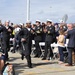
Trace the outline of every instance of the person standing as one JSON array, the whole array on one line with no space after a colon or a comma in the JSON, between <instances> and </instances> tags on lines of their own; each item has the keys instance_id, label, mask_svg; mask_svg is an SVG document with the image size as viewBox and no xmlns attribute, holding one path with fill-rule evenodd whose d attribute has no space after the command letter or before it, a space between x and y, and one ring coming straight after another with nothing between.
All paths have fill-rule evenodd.
<instances>
[{"instance_id":1,"label":"person standing","mask_svg":"<svg viewBox=\"0 0 75 75\"><path fill-rule=\"evenodd\" d=\"M9 40L10 42L10 35L13 31L13 29L10 25L9 27L9 21L6 21L4 26L2 25L1 24L0 31L1 33L2 31L2 37L3 35L2 40L2 47L3 53L5 53L6 60L10 59L8 57L8 52L10 49Z\"/></svg>"},{"instance_id":2,"label":"person standing","mask_svg":"<svg viewBox=\"0 0 75 75\"><path fill-rule=\"evenodd\" d=\"M35 33L34 39L35 41L36 52L36 56L34 57L40 57L41 53L41 48L40 50L39 42L43 41L42 40L42 33L43 31L40 20L36 20L36 26L34 31Z\"/></svg>"},{"instance_id":3,"label":"person standing","mask_svg":"<svg viewBox=\"0 0 75 75\"><path fill-rule=\"evenodd\" d=\"M57 37L57 41L59 53L60 57L59 64L63 64L64 62L64 55L63 51L65 50L65 34L64 30L59 30L59 36Z\"/></svg>"},{"instance_id":4,"label":"person standing","mask_svg":"<svg viewBox=\"0 0 75 75\"><path fill-rule=\"evenodd\" d=\"M68 30L66 38L69 39L68 45L67 49L68 47L68 64L64 65L67 66L72 66L72 51L74 51L75 49L75 40L74 42L75 38L75 28L73 28L73 24L67 24Z\"/></svg>"},{"instance_id":5,"label":"person standing","mask_svg":"<svg viewBox=\"0 0 75 75\"><path fill-rule=\"evenodd\" d=\"M26 27L22 28L18 34L18 38L20 38L21 44L22 49L21 47L22 51L21 55L24 57L25 56L27 60L28 66L30 68L32 68L31 58L30 54L29 45L30 40L29 42L29 32L27 28Z\"/></svg>"},{"instance_id":6,"label":"person standing","mask_svg":"<svg viewBox=\"0 0 75 75\"><path fill-rule=\"evenodd\" d=\"M31 21L27 21L26 24L26 28L28 29L29 35L29 47L30 53L31 55L31 51L32 41L32 35L31 31L32 29L31 25Z\"/></svg>"},{"instance_id":7,"label":"person standing","mask_svg":"<svg viewBox=\"0 0 75 75\"><path fill-rule=\"evenodd\" d=\"M53 52L51 48L51 44L53 43L53 37L55 33L55 28L56 27L52 26L52 21L51 20L47 20L47 26L44 30L45 34L46 33L45 45L45 49L44 58L43 56L42 60L46 60L47 56L49 61L51 56L52 59L53 55Z\"/></svg>"}]
</instances>

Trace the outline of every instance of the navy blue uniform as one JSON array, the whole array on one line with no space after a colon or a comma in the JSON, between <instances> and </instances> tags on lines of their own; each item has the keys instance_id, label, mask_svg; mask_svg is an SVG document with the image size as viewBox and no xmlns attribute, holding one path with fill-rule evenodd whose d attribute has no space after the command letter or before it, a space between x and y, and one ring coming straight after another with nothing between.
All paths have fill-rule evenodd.
<instances>
[{"instance_id":1,"label":"navy blue uniform","mask_svg":"<svg viewBox=\"0 0 75 75\"><path fill-rule=\"evenodd\" d=\"M32 67L31 59L30 52L29 48L30 50L29 45L29 35L30 37L29 32L27 28L22 28L24 29L21 29L18 35L19 39L23 39L22 38L26 39L26 41L21 42L22 52L22 54L26 57L29 69L30 68Z\"/></svg>"},{"instance_id":2,"label":"navy blue uniform","mask_svg":"<svg viewBox=\"0 0 75 75\"><path fill-rule=\"evenodd\" d=\"M44 58L42 59L46 59L48 55L48 59L50 59L50 57L53 57L53 52L51 48L51 45L53 42L55 31L55 27L53 26L47 26L46 28L47 32L46 32L45 45L45 49ZM48 50L49 48L49 52Z\"/></svg>"},{"instance_id":3,"label":"navy blue uniform","mask_svg":"<svg viewBox=\"0 0 75 75\"><path fill-rule=\"evenodd\" d=\"M0 28L0 32L2 32L2 37L3 35L2 40L2 46L3 54L4 52L7 60L8 58L8 52L10 49L9 40L10 42L10 34L11 34L13 30L14 29L10 26L9 25L7 29L5 26L1 25ZM8 31L9 28L11 31Z\"/></svg>"},{"instance_id":4,"label":"navy blue uniform","mask_svg":"<svg viewBox=\"0 0 75 75\"><path fill-rule=\"evenodd\" d=\"M40 25L38 26L36 26L34 32L35 30L35 36L34 37L36 50L36 57L40 57L41 53L41 48L40 50L39 42L43 41L42 40L42 31L43 33L42 26Z\"/></svg>"}]
</instances>

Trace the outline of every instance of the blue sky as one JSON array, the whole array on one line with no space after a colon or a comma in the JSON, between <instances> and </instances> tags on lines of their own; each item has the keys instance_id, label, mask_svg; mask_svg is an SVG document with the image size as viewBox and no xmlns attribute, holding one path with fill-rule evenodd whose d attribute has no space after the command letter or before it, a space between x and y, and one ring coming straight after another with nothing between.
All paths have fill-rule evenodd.
<instances>
[{"instance_id":1,"label":"blue sky","mask_svg":"<svg viewBox=\"0 0 75 75\"><path fill-rule=\"evenodd\" d=\"M67 22L75 22L75 0L31 0L31 7L30 11L31 9L30 17L32 22L33 22L37 19L40 19L42 21L47 21L45 20L50 19L54 21L52 22L59 22L59 18L60 19L65 15L63 14L68 14L68 18L69 17ZM6 20L10 20L12 22L17 23L21 23L19 22L25 23L26 21L26 5L27 1L26 3L27 0L0 0L0 20L1 18L3 22Z\"/></svg>"}]
</instances>

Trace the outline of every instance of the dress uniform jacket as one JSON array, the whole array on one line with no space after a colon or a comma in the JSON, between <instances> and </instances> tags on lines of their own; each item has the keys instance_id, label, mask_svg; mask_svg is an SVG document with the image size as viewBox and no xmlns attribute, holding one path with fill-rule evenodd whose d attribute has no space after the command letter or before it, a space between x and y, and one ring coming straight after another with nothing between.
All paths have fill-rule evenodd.
<instances>
[{"instance_id":1,"label":"dress uniform jacket","mask_svg":"<svg viewBox=\"0 0 75 75\"><path fill-rule=\"evenodd\" d=\"M22 56L24 59L24 55L26 57L28 66L30 68L32 68L31 58L30 54L29 45L29 35L30 37L29 32L27 28L22 28L24 29L21 29L18 35L18 36L20 39L23 38L27 40L22 42L21 41L22 51Z\"/></svg>"},{"instance_id":2,"label":"dress uniform jacket","mask_svg":"<svg viewBox=\"0 0 75 75\"><path fill-rule=\"evenodd\" d=\"M53 36L55 35L55 27L53 26L49 26L51 27L47 26L46 30L47 28L46 37L45 41L51 42L52 44L53 40Z\"/></svg>"},{"instance_id":3,"label":"dress uniform jacket","mask_svg":"<svg viewBox=\"0 0 75 75\"><path fill-rule=\"evenodd\" d=\"M42 26L40 25L38 26L36 26L35 31L34 29L35 33L34 40L37 41L41 41L42 39Z\"/></svg>"},{"instance_id":4,"label":"dress uniform jacket","mask_svg":"<svg viewBox=\"0 0 75 75\"><path fill-rule=\"evenodd\" d=\"M27 28L23 28L23 30L22 28L18 34L18 38L20 39L23 38L27 40L23 42L20 43L23 43L25 50L23 50L23 53L25 56L30 55L29 46L28 48L29 44L29 32Z\"/></svg>"},{"instance_id":5,"label":"dress uniform jacket","mask_svg":"<svg viewBox=\"0 0 75 75\"><path fill-rule=\"evenodd\" d=\"M32 28L30 27L31 28L26 28L28 29L29 39L29 45L30 55L31 53L31 49L33 36L31 32Z\"/></svg>"},{"instance_id":6,"label":"dress uniform jacket","mask_svg":"<svg viewBox=\"0 0 75 75\"><path fill-rule=\"evenodd\" d=\"M8 60L8 52L10 49L10 43L9 45L10 37L11 32L12 34L13 28L10 26L9 25L6 29L6 27L2 25L0 27L0 32L2 32L2 37L3 35L2 40L2 46L3 54L4 52L6 56L6 60ZM9 28L11 31L8 31Z\"/></svg>"},{"instance_id":7,"label":"dress uniform jacket","mask_svg":"<svg viewBox=\"0 0 75 75\"><path fill-rule=\"evenodd\" d=\"M8 26L7 30L6 27L2 25L0 27L0 32L2 32L3 38L4 39L9 39L10 38L10 34L13 32L13 28L10 26ZM11 29L11 32L8 31L8 29Z\"/></svg>"}]
</instances>

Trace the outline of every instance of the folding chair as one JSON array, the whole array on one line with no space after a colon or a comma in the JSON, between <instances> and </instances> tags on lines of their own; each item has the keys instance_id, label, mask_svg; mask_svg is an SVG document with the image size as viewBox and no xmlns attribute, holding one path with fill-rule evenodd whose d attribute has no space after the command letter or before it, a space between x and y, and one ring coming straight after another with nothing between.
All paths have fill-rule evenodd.
<instances>
[{"instance_id":1,"label":"folding chair","mask_svg":"<svg viewBox=\"0 0 75 75\"><path fill-rule=\"evenodd\" d=\"M53 44L52 42L51 47L53 51L53 59L58 59L59 57L58 46L58 44L54 43Z\"/></svg>"},{"instance_id":2,"label":"folding chair","mask_svg":"<svg viewBox=\"0 0 75 75\"><path fill-rule=\"evenodd\" d=\"M44 55L45 50L41 47L44 46L45 46L45 42L41 42L39 43L40 47L42 53L40 57L43 57Z\"/></svg>"},{"instance_id":3,"label":"folding chair","mask_svg":"<svg viewBox=\"0 0 75 75\"><path fill-rule=\"evenodd\" d=\"M32 40L32 47L31 56L34 57L35 55L35 48L36 50L35 46L35 42L36 41Z\"/></svg>"}]
</instances>

